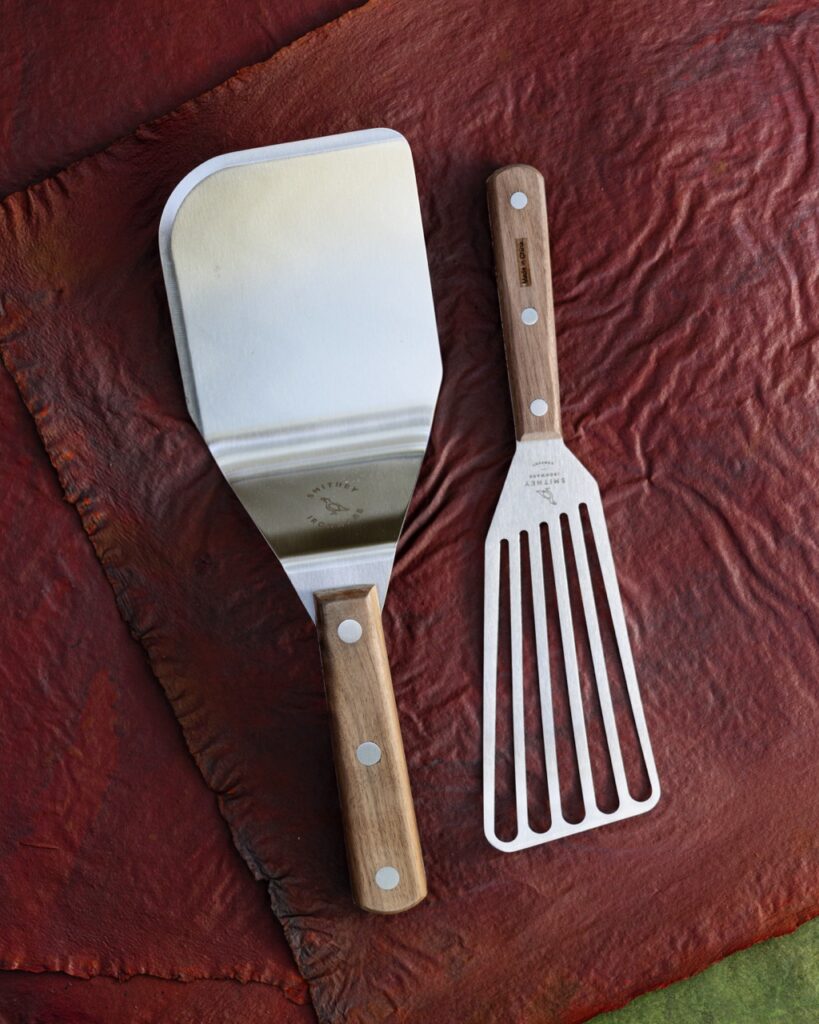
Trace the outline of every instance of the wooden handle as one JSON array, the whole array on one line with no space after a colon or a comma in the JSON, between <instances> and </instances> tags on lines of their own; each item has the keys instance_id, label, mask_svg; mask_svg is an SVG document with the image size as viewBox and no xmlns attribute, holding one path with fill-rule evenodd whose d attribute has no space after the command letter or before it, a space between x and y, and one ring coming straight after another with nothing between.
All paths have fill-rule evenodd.
<instances>
[{"instance_id":1,"label":"wooden handle","mask_svg":"<svg viewBox=\"0 0 819 1024\"><path fill-rule=\"evenodd\" d=\"M544 177L535 168L525 165L509 165L493 173L487 181L488 202L503 330L517 440L561 438L559 386Z\"/></svg>"},{"instance_id":2,"label":"wooden handle","mask_svg":"<svg viewBox=\"0 0 819 1024\"><path fill-rule=\"evenodd\" d=\"M366 911L389 914L407 910L423 900L427 892L425 872L383 632L376 586L316 592L315 597L325 682L332 724L334 755L343 816L352 891L357 904Z\"/></svg>"}]
</instances>

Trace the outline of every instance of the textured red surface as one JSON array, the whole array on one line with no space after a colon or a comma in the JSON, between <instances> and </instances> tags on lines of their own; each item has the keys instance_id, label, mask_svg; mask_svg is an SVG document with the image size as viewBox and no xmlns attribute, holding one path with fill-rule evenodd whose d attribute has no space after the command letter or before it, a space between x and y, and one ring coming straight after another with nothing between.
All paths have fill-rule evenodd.
<instances>
[{"instance_id":1,"label":"textured red surface","mask_svg":"<svg viewBox=\"0 0 819 1024\"><path fill-rule=\"evenodd\" d=\"M322 1020L576 1021L817 913L819 797L810 772L816 760L813 512L817 486L812 344L817 318L809 303L819 241L813 217L819 183L809 127L818 89L805 61L819 26L813 5L748 3L730 10L689 2L661 11L646 3L542 7L525 1L494 7L491 24L476 5L449 1L417 7L380 3L327 28L151 128L4 205L2 350L108 574L131 630L140 637L245 858L266 881ZM191 166L223 150L381 123L404 130L416 154L445 364L445 382L429 455L398 558L385 619L430 879L430 899L411 914L387 920L359 915L349 903L314 634L274 560L219 476L185 414L154 240L158 215L170 188ZM497 164L530 161L543 169L549 193L566 435L602 486L664 791L660 808L645 818L515 856L496 854L483 841L480 824L481 542L511 453L512 437L484 207L484 178Z\"/></svg>"},{"instance_id":2,"label":"textured red surface","mask_svg":"<svg viewBox=\"0 0 819 1024\"><path fill-rule=\"evenodd\" d=\"M291 1005L278 989L265 985L222 980L200 980L182 983L143 977L124 982L102 977L84 980L53 974L37 976L18 971L0 974L0 1021L4 1024L113 1024L121 1021L130 1024L308 1024L315 1019L309 1008Z\"/></svg>"},{"instance_id":3,"label":"textured red surface","mask_svg":"<svg viewBox=\"0 0 819 1024\"><path fill-rule=\"evenodd\" d=\"M0 643L3 651L0 714L6 725L0 756L0 776L8 782L0 811L0 967L92 976L262 979L266 986L221 986L218 996L195 986L132 985L97 1009L100 992L116 993L116 986L69 985L64 977L40 975L0 984L0 1019L67 1020L81 1007L107 1021L136 1020L135 1000L147 1019L159 1019L172 991L175 1019L234 1021L243 992L242 1019L290 1020L313 1021L305 986L260 887L237 858L213 798L190 760L178 727L142 652L119 617L109 586L72 509L66 505L47 456L8 374L0 372L0 518L8 541L0 552ZM338 0L308 0L277 7L248 0L240 4L115 5L88 1L41 6L11 2L3 10L0 75L0 194L16 189L173 106L351 6Z\"/></svg>"},{"instance_id":4,"label":"textured red surface","mask_svg":"<svg viewBox=\"0 0 819 1024\"><path fill-rule=\"evenodd\" d=\"M267 0L175 0L171 4L148 0L51 0L46 4L17 0L3 0L0 75L0 196L22 188L95 150L219 83L239 67L264 59L284 45L356 5L352 0L303 0L274 3Z\"/></svg>"},{"instance_id":5,"label":"textured red surface","mask_svg":"<svg viewBox=\"0 0 819 1024\"><path fill-rule=\"evenodd\" d=\"M0 375L0 427L7 455L0 462L0 516L9 542L0 547L2 650L0 705L4 741L0 746L0 776L5 782L0 809L0 968L125 977L137 974L184 979L218 977L262 981L282 987L296 1003L307 1002L307 994L277 925L265 907L264 895L238 859L215 802L185 750L178 727L141 651L119 616L102 571L48 464L40 464L41 444L6 372Z\"/></svg>"}]
</instances>

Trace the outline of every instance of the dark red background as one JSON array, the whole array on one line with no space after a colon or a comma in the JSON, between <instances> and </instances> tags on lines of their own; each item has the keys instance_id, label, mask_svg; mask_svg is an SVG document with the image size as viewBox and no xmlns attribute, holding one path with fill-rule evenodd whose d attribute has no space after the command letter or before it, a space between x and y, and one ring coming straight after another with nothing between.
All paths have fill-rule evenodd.
<instances>
[{"instance_id":1,"label":"dark red background","mask_svg":"<svg viewBox=\"0 0 819 1024\"><path fill-rule=\"evenodd\" d=\"M302 35L360 4L360 0L289 0L285 3L260 0L176 0L171 4L153 0L51 0L47 3L32 3L27 0L3 0L0 49L0 196L23 188L121 136L223 81L241 67L263 60Z\"/></svg>"},{"instance_id":2,"label":"dark red background","mask_svg":"<svg viewBox=\"0 0 819 1024\"><path fill-rule=\"evenodd\" d=\"M816 87L801 58L814 44L818 18L810 5L748 4L722 12L695 3L659 13L649 5L558 7L542 20L540 6L518 2L499 9L490 23L472 4L372 5L110 151L5 205L3 351L119 599L120 610L146 649L242 853L271 891L323 1019L577 1020L812 915L816 906L815 663L812 514L816 493L811 292L818 245L812 217L818 189L809 128ZM403 129L415 148L445 363L445 382L432 445L398 560L385 618L430 877L431 899L411 915L386 921L357 914L348 901L314 635L272 559L211 464L184 412L156 254L155 223L169 189L190 166L222 150L379 123ZM665 795L656 813L577 840L506 858L488 849L479 830L480 595L483 535L508 462L512 437L484 210L483 179L495 166L520 158L540 166L549 192L565 428L569 442L601 481Z\"/></svg>"},{"instance_id":3,"label":"dark red background","mask_svg":"<svg viewBox=\"0 0 819 1024\"><path fill-rule=\"evenodd\" d=\"M241 862L140 648L129 634L74 511L65 503L53 469L7 372L0 372L0 515L7 541L0 549L3 743L0 747L0 776L17 784L5 787L0 813L0 966L17 970L0 976L0 1020L28 1024L34 1020L193 1021L314 1020L306 990L263 893ZM39 5L10 0L3 7L0 41L0 195L20 189L115 139L354 6L349 0L301 0L297 3L103 3L97 0ZM149 975L130 984L70 982L70 977Z\"/></svg>"}]
</instances>

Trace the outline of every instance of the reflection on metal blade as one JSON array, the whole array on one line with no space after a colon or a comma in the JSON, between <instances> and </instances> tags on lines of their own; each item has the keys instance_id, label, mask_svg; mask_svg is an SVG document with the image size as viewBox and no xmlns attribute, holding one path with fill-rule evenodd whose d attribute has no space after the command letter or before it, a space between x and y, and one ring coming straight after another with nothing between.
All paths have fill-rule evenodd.
<instances>
[{"instance_id":1,"label":"reflection on metal blade","mask_svg":"<svg viewBox=\"0 0 819 1024\"><path fill-rule=\"evenodd\" d=\"M393 131L377 129L226 155L204 163L181 182L167 203L160 231L162 256L189 409L226 477L284 565L312 616L314 590L377 582L383 601L399 533L427 442L442 369L411 153L405 140Z\"/></svg>"}]
</instances>

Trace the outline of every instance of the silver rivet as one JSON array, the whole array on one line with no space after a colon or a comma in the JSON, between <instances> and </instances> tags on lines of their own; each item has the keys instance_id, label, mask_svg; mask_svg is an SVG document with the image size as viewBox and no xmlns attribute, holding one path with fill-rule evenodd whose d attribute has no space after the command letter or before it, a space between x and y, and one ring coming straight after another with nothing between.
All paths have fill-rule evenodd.
<instances>
[{"instance_id":1,"label":"silver rivet","mask_svg":"<svg viewBox=\"0 0 819 1024\"><path fill-rule=\"evenodd\" d=\"M528 197L523 191L516 191L510 195L510 204L515 209L522 209L528 204Z\"/></svg>"},{"instance_id":2,"label":"silver rivet","mask_svg":"<svg viewBox=\"0 0 819 1024\"><path fill-rule=\"evenodd\" d=\"M548 412L548 404L544 399L539 398L532 401L530 405L530 410L533 415L538 417L543 416Z\"/></svg>"},{"instance_id":3,"label":"silver rivet","mask_svg":"<svg viewBox=\"0 0 819 1024\"><path fill-rule=\"evenodd\" d=\"M383 866L376 871L375 876L375 881L379 888L386 891L392 890L397 887L400 881L400 876L398 870L392 866Z\"/></svg>"},{"instance_id":4,"label":"silver rivet","mask_svg":"<svg viewBox=\"0 0 819 1024\"><path fill-rule=\"evenodd\" d=\"M361 764L368 767L377 764L381 759L382 753L380 748L376 743L369 741L365 741L358 746L356 750L356 757Z\"/></svg>"},{"instance_id":5,"label":"silver rivet","mask_svg":"<svg viewBox=\"0 0 819 1024\"><path fill-rule=\"evenodd\" d=\"M528 326L533 325L538 321L539 317L535 308L527 307L521 312L521 319L524 324Z\"/></svg>"},{"instance_id":6,"label":"silver rivet","mask_svg":"<svg viewBox=\"0 0 819 1024\"><path fill-rule=\"evenodd\" d=\"M359 622L354 619L345 619L339 625L337 631L339 637L344 643L353 644L357 642L362 636L362 628Z\"/></svg>"}]
</instances>

